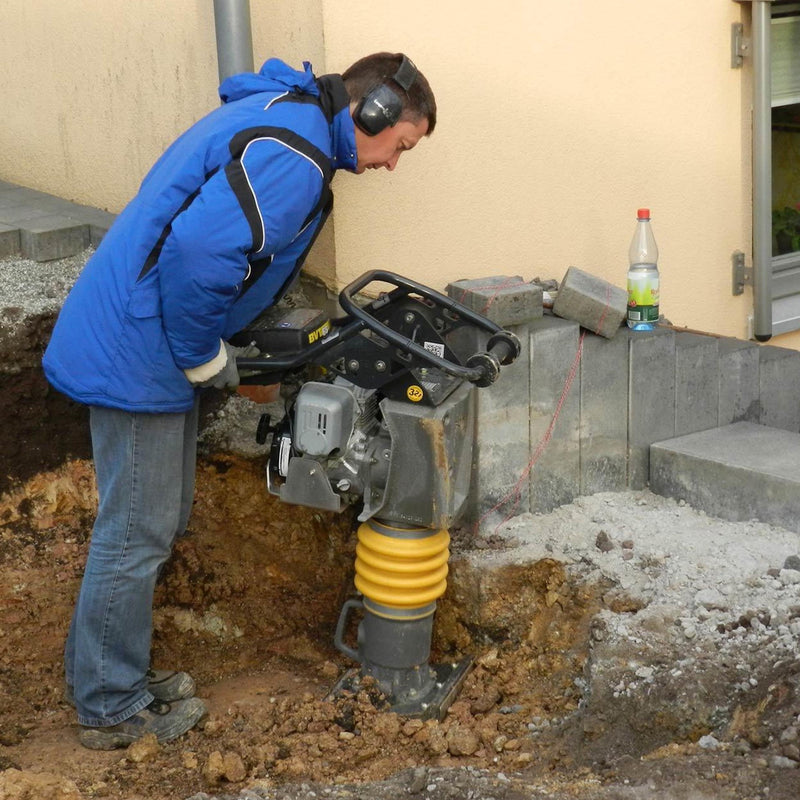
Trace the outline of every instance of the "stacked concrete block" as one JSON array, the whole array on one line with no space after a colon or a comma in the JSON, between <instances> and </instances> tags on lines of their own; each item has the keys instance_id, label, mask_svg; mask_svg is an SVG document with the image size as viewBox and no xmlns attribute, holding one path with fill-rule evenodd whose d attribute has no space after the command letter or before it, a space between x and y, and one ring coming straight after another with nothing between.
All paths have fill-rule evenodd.
<instances>
[{"instance_id":1,"label":"stacked concrete block","mask_svg":"<svg viewBox=\"0 0 800 800\"><path fill-rule=\"evenodd\" d=\"M506 517L530 510L529 488L524 476L531 450L528 421L530 400L529 391L530 365L529 322L542 316L542 290L519 279L500 276L480 279L459 281L446 287L448 295L471 309L488 317L496 324L516 334L521 344L521 353L515 363L503 368L497 381L491 386L476 390L476 430L472 486L463 517L466 523L480 523L480 530L490 531ZM483 350L487 339L486 335L474 335L465 345L468 352Z\"/></svg>"},{"instance_id":2,"label":"stacked concrete block","mask_svg":"<svg viewBox=\"0 0 800 800\"><path fill-rule=\"evenodd\" d=\"M584 339L580 369L580 494L591 494L603 491L621 491L627 488L628 386L628 337L623 335L608 339L587 333Z\"/></svg>"},{"instance_id":3,"label":"stacked concrete block","mask_svg":"<svg viewBox=\"0 0 800 800\"><path fill-rule=\"evenodd\" d=\"M675 338L675 437L716 427L718 423L719 409L719 359L717 338L686 332L677 332Z\"/></svg>"},{"instance_id":4,"label":"stacked concrete block","mask_svg":"<svg viewBox=\"0 0 800 800\"><path fill-rule=\"evenodd\" d=\"M578 322L584 328L607 338L613 337L618 331L626 316L627 304L627 292L596 276L592 275L573 266L569 268L559 288L553 307L553 313L562 318Z\"/></svg>"},{"instance_id":5,"label":"stacked concrete block","mask_svg":"<svg viewBox=\"0 0 800 800\"><path fill-rule=\"evenodd\" d=\"M746 421L757 423L760 417L759 382L759 368L760 346L752 342L727 337L718 339L719 407L717 424L721 427L735 422Z\"/></svg>"},{"instance_id":6,"label":"stacked concrete block","mask_svg":"<svg viewBox=\"0 0 800 800\"><path fill-rule=\"evenodd\" d=\"M767 345L759 348L759 390L760 412L758 422L763 425L795 432L800 431L800 352L784 348Z\"/></svg>"},{"instance_id":7,"label":"stacked concrete block","mask_svg":"<svg viewBox=\"0 0 800 800\"><path fill-rule=\"evenodd\" d=\"M649 463L650 447L653 443L674 437L675 423L675 331L657 327L654 331L621 331L619 335L627 338L629 342L628 437L628 483L631 488L640 489L646 487L649 477Z\"/></svg>"},{"instance_id":8,"label":"stacked concrete block","mask_svg":"<svg viewBox=\"0 0 800 800\"><path fill-rule=\"evenodd\" d=\"M530 354L530 464L530 503L532 511L545 512L571 501L580 495L580 418L581 398L579 352L580 329L578 323L551 316L546 316L531 323Z\"/></svg>"}]
</instances>

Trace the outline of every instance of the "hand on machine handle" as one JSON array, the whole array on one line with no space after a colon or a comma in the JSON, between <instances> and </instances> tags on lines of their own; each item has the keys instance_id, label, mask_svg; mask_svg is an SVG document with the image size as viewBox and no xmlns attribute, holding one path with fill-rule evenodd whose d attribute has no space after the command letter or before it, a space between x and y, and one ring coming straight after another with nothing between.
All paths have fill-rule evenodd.
<instances>
[{"instance_id":1,"label":"hand on machine handle","mask_svg":"<svg viewBox=\"0 0 800 800\"><path fill-rule=\"evenodd\" d=\"M237 362L237 358L253 358L259 354L258 348L253 345L238 347L234 346L223 340L218 357L214 359L214 365L220 364L219 369L211 375L199 381L192 380L193 374L197 376L197 370L201 370L208 365L202 365L194 370L187 370L187 376L194 385L202 388L235 389L239 386L240 378Z\"/></svg>"}]
</instances>

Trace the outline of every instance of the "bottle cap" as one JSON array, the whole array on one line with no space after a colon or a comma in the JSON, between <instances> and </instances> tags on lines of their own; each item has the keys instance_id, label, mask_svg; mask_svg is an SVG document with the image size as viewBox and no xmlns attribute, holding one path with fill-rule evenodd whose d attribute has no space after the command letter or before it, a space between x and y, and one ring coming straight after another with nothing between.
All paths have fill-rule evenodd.
<instances>
[{"instance_id":1,"label":"bottle cap","mask_svg":"<svg viewBox=\"0 0 800 800\"><path fill-rule=\"evenodd\" d=\"M650 219L650 210L647 208L640 208L637 212L637 219Z\"/></svg>"}]
</instances>

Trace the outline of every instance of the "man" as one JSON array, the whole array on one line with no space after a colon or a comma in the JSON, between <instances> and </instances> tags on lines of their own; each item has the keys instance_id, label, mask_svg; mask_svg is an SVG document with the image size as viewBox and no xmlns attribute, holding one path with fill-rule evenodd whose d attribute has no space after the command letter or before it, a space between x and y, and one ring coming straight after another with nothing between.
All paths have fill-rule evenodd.
<instances>
[{"instance_id":1,"label":"man","mask_svg":"<svg viewBox=\"0 0 800 800\"><path fill-rule=\"evenodd\" d=\"M435 129L436 103L425 76L402 54L379 53L359 60L342 75L314 76L308 63L298 72L277 59L266 61L259 74L241 74L225 80L219 90L224 104L191 127L159 159L86 266L63 307L42 363L50 383L73 399L88 404L99 501L85 572L65 648L66 697L77 708L81 744L97 750L125 746L149 732L164 742L184 734L205 715L205 705L194 696L194 680L185 672L153 671L150 667L153 592L157 574L188 521L194 490L198 394L201 387L233 388L239 383L235 357L244 354L227 340L277 300L294 280L332 205L329 183L337 168L361 174L367 169L394 169L401 154Z\"/></svg>"}]
</instances>

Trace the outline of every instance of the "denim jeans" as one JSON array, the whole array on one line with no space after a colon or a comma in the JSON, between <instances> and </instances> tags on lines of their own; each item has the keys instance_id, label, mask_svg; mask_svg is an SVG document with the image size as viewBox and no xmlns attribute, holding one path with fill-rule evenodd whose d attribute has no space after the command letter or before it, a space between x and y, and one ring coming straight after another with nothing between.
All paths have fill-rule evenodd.
<instances>
[{"instance_id":1,"label":"denim jeans","mask_svg":"<svg viewBox=\"0 0 800 800\"><path fill-rule=\"evenodd\" d=\"M153 594L160 569L170 555L175 537L183 533L189 520L194 491L198 411L196 402L192 410L185 413L135 413L92 406L90 413L92 443L99 498L98 513L93 528L88 557L65 648L65 678L73 688L80 724L88 726L112 726L134 715L152 701L146 673L150 667Z\"/></svg>"}]
</instances>

